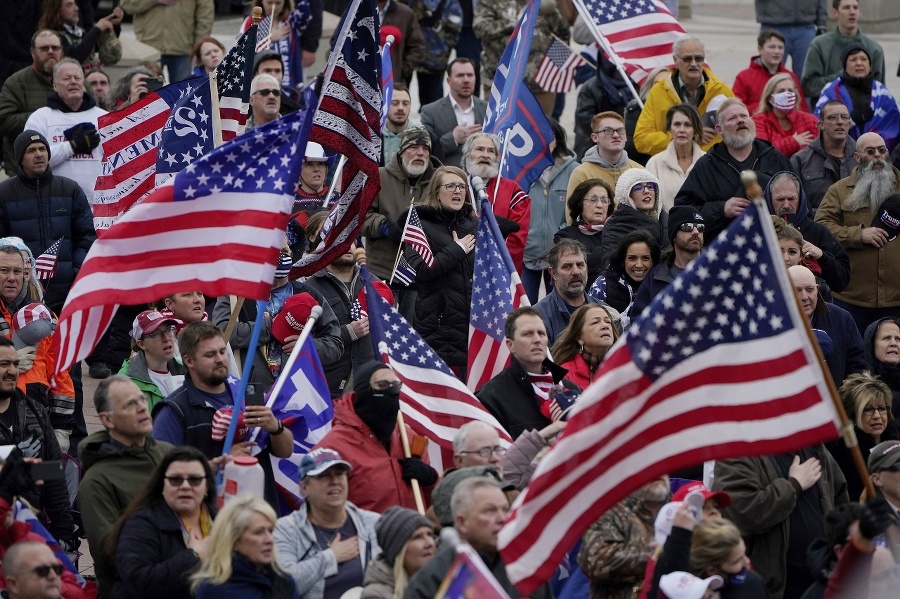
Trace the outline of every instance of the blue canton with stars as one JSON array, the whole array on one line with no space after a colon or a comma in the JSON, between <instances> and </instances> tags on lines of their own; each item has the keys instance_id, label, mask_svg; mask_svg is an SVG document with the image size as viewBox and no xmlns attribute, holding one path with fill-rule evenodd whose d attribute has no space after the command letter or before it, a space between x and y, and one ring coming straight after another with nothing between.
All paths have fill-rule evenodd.
<instances>
[{"instance_id":1,"label":"blue canton with stars","mask_svg":"<svg viewBox=\"0 0 900 599\"><path fill-rule=\"evenodd\" d=\"M592 16L597 24L602 24L658 12L657 8L653 0L586 0L585 5Z\"/></svg>"},{"instance_id":2,"label":"blue canton with stars","mask_svg":"<svg viewBox=\"0 0 900 599\"><path fill-rule=\"evenodd\" d=\"M386 342L391 360L415 367L435 369L451 377L455 377L449 368L402 316L375 290L370 281L366 280L365 287L370 323L370 330L376 356L381 356L381 350L377 347L381 341Z\"/></svg>"},{"instance_id":3,"label":"blue canton with stars","mask_svg":"<svg viewBox=\"0 0 900 599\"><path fill-rule=\"evenodd\" d=\"M157 156L157 184L172 176L202 156L211 152L214 146L211 113L211 100L209 78L196 78L187 88L180 99L173 108L163 129Z\"/></svg>"},{"instance_id":4,"label":"blue canton with stars","mask_svg":"<svg viewBox=\"0 0 900 599\"><path fill-rule=\"evenodd\" d=\"M628 348L635 364L653 381L683 360L721 344L760 339L782 333L792 326L787 301L794 302L794 297L786 297L777 279L776 268L784 268L773 263L773 255L767 244L760 216L765 211L757 207L747 210L738 218L667 288L654 300L641 317L634 321L627 335Z\"/></svg>"},{"instance_id":5,"label":"blue canton with stars","mask_svg":"<svg viewBox=\"0 0 900 599\"><path fill-rule=\"evenodd\" d=\"M470 324L502 344L505 338L504 328L507 316L513 309L511 286L512 282L510 274L504 264L496 238L491 230L489 218L483 214L480 220L475 253L475 273L473 277Z\"/></svg>"},{"instance_id":6,"label":"blue canton with stars","mask_svg":"<svg viewBox=\"0 0 900 599\"><path fill-rule=\"evenodd\" d=\"M250 193L293 194L293 182L299 179L303 153L297 149L306 147L309 124L304 122L306 111L297 111L252 130L217 148L199 160L191 163L175 177L174 201L193 200L212 195L231 192Z\"/></svg>"}]
</instances>

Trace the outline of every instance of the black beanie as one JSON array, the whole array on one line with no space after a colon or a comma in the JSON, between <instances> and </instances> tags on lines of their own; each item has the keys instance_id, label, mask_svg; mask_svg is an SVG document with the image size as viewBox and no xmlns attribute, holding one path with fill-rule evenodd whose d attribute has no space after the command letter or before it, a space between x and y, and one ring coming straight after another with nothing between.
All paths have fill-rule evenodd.
<instances>
[{"instance_id":1,"label":"black beanie","mask_svg":"<svg viewBox=\"0 0 900 599\"><path fill-rule=\"evenodd\" d=\"M865 53L871 64L871 57L868 51L865 46L859 43L850 43L844 50L841 55L841 61L842 69L846 71L846 62L850 55L861 51Z\"/></svg>"},{"instance_id":2,"label":"black beanie","mask_svg":"<svg viewBox=\"0 0 900 599\"><path fill-rule=\"evenodd\" d=\"M25 130L17 136L14 142L14 154L18 165L20 165L27 149L32 143L37 142L43 143L48 153L48 163L50 158L50 145L45 137L40 133L34 130Z\"/></svg>"},{"instance_id":3,"label":"black beanie","mask_svg":"<svg viewBox=\"0 0 900 599\"><path fill-rule=\"evenodd\" d=\"M705 223L702 215L693 208L689 206L678 205L680 206L674 206L669 210L668 217L668 234L669 242L674 244L674 240L681 225L685 223Z\"/></svg>"},{"instance_id":4,"label":"black beanie","mask_svg":"<svg viewBox=\"0 0 900 599\"><path fill-rule=\"evenodd\" d=\"M376 360L371 360L358 367L354 374L354 390L357 395L370 395L370 382L371 376L378 370L390 367L386 364Z\"/></svg>"},{"instance_id":5,"label":"black beanie","mask_svg":"<svg viewBox=\"0 0 900 599\"><path fill-rule=\"evenodd\" d=\"M433 527L432 523L424 516L415 511L405 507L393 506L386 510L375 524L376 539L385 559L392 567L398 555L417 529L421 527Z\"/></svg>"}]
</instances>

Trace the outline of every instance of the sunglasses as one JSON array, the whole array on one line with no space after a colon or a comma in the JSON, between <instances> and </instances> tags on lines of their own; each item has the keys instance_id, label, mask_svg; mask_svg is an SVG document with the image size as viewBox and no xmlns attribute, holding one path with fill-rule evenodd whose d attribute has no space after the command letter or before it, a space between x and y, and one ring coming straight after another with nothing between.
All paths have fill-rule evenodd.
<instances>
[{"instance_id":1,"label":"sunglasses","mask_svg":"<svg viewBox=\"0 0 900 599\"><path fill-rule=\"evenodd\" d=\"M396 380L398 381L379 381L372 384L372 388L376 391L399 390L402 386L402 381Z\"/></svg>"},{"instance_id":2,"label":"sunglasses","mask_svg":"<svg viewBox=\"0 0 900 599\"><path fill-rule=\"evenodd\" d=\"M181 487L186 479L190 486L195 488L201 485L206 480L206 476L190 476L186 477L180 476L165 476L165 480L174 487Z\"/></svg>"},{"instance_id":3,"label":"sunglasses","mask_svg":"<svg viewBox=\"0 0 900 599\"><path fill-rule=\"evenodd\" d=\"M640 193L646 190L654 192L658 192L658 184L651 182L646 183L639 183L633 186L631 191Z\"/></svg>"},{"instance_id":4,"label":"sunglasses","mask_svg":"<svg viewBox=\"0 0 900 599\"><path fill-rule=\"evenodd\" d=\"M705 224L700 224L688 222L687 223L683 223L679 226L679 230L685 232L691 232L696 228L698 232L703 233L705 230Z\"/></svg>"},{"instance_id":5,"label":"sunglasses","mask_svg":"<svg viewBox=\"0 0 900 599\"><path fill-rule=\"evenodd\" d=\"M281 90L275 89L260 89L253 93L259 94L264 97L268 97L271 93L275 97L281 97Z\"/></svg>"},{"instance_id":6,"label":"sunglasses","mask_svg":"<svg viewBox=\"0 0 900 599\"><path fill-rule=\"evenodd\" d=\"M49 577L50 571L54 572L58 576L62 575L64 568L61 564L56 563L51 565L43 565L37 566L31 571L41 578L45 578Z\"/></svg>"}]
</instances>

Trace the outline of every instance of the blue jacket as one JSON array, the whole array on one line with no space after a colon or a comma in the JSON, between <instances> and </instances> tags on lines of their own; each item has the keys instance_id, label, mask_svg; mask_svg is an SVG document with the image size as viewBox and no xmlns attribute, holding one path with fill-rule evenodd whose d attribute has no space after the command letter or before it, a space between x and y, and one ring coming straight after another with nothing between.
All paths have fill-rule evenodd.
<instances>
[{"instance_id":1,"label":"blue jacket","mask_svg":"<svg viewBox=\"0 0 900 599\"><path fill-rule=\"evenodd\" d=\"M535 260L545 261L548 251L554 244L554 237L558 231L566 226L567 196L567 186L571 173L580 165L574 156L569 156L558 167L556 163L549 168L529 187L528 194L531 199L531 217L524 255L526 263ZM545 175L552 178L545 180Z\"/></svg>"},{"instance_id":2,"label":"blue jacket","mask_svg":"<svg viewBox=\"0 0 900 599\"><path fill-rule=\"evenodd\" d=\"M258 569L242 556L235 553L232 562L232 575L224 584L201 583L195 594L195 599L299 599L296 585L291 577L277 572L270 565Z\"/></svg>"},{"instance_id":3,"label":"blue jacket","mask_svg":"<svg viewBox=\"0 0 900 599\"><path fill-rule=\"evenodd\" d=\"M836 387L840 387L843 381L849 374L860 373L867 369L863 341L855 322L849 312L833 304L826 303L820 297L818 306L814 312L811 324L813 328L824 330L832 340L834 349L830 357L826 359L828 366Z\"/></svg>"},{"instance_id":4,"label":"blue jacket","mask_svg":"<svg viewBox=\"0 0 900 599\"><path fill-rule=\"evenodd\" d=\"M552 346L556 339L568 325L571 315L567 305L556 289L554 288L542 299L533 307L540 313L545 325L548 338L548 346ZM584 293L585 303L592 304L604 304L593 296Z\"/></svg>"}]
</instances>

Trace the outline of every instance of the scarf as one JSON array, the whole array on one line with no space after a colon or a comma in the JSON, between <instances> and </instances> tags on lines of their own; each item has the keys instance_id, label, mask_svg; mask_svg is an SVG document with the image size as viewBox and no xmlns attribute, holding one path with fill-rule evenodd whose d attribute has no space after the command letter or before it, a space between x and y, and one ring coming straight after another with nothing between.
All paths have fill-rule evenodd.
<instances>
[{"instance_id":1,"label":"scarf","mask_svg":"<svg viewBox=\"0 0 900 599\"><path fill-rule=\"evenodd\" d=\"M528 373L528 376L533 388L536 397L538 401L540 411L545 417L550 418L550 391L554 384L552 373L547 372L538 374Z\"/></svg>"},{"instance_id":2,"label":"scarf","mask_svg":"<svg viewBox=\"0 0 900 599\"><path fill-rule=\"evenodd\" d=\"M594 235L602 231L604 227L604 224L597 225L593 225L586 223L582 221L578 223L578 228L581 233L585 235Z\"/></svg>"}]
</instances>

